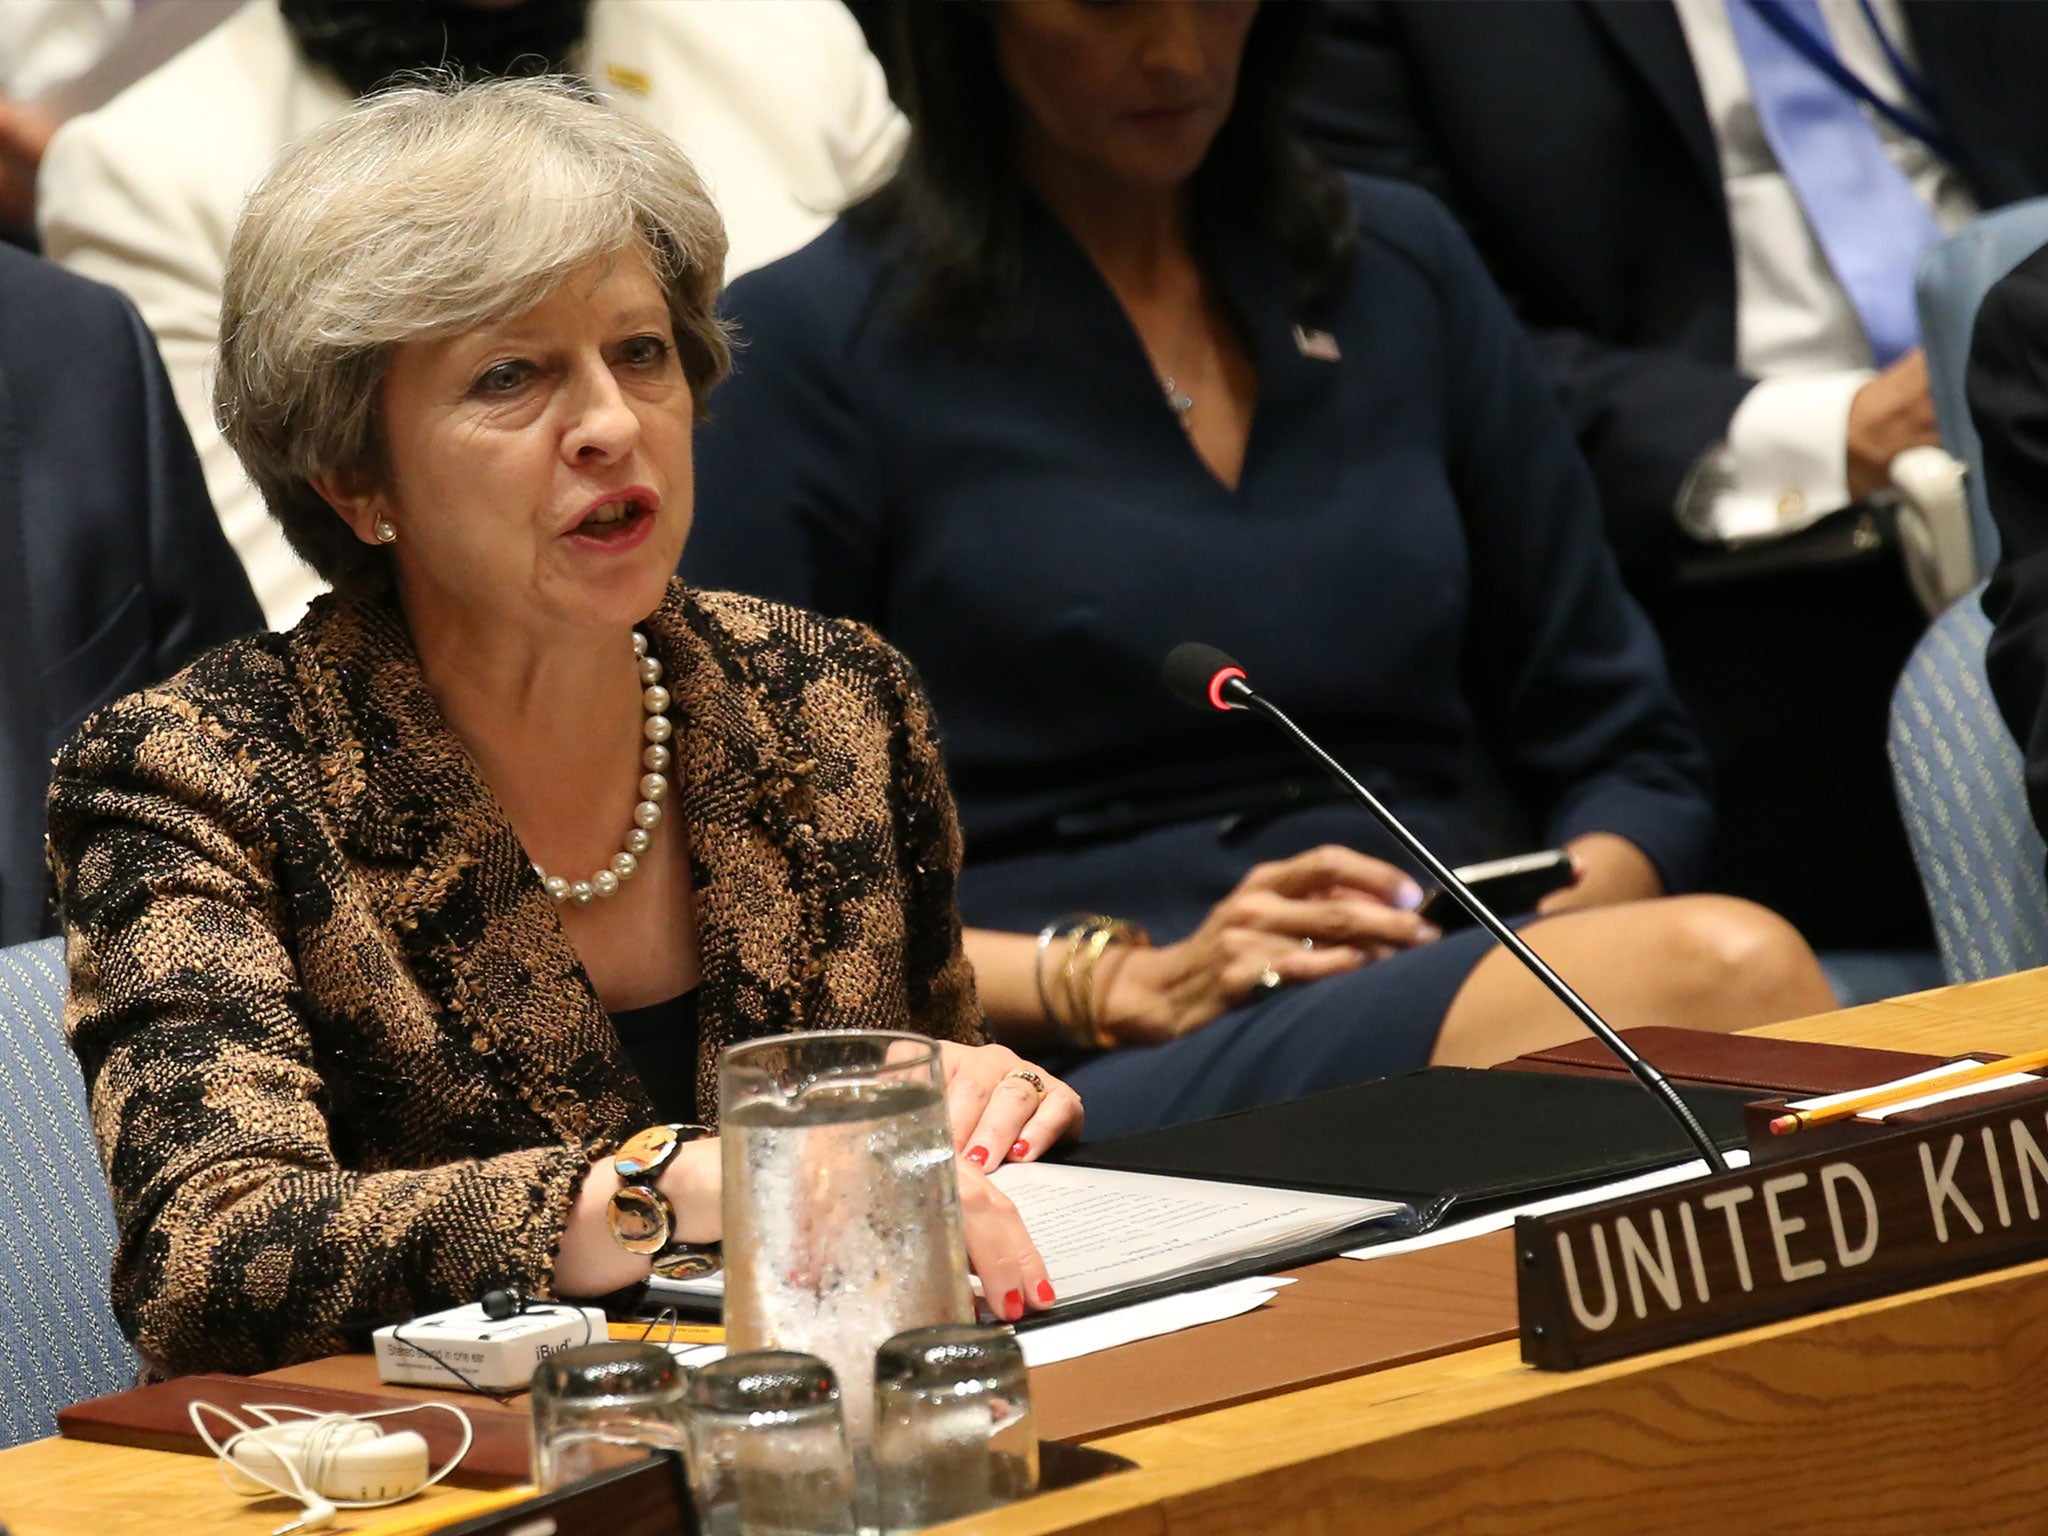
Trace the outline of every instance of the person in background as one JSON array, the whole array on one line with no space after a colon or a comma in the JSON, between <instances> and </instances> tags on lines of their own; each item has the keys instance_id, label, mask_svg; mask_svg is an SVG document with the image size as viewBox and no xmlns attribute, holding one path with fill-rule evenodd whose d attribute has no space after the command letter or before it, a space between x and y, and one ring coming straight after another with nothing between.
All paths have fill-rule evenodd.
<instances>
[{"instance_id":1,"label":"person in background","mask_svg":"<svg viewBox=\"0 0 2048 1536\"><path fill-rule=\"evenodd\" d=\"M110 699L167 678L203 649L262 626L261 613L212 513L196 459L148 332L122 295L11 248L0 248L0 472L0 614L7 615L8 635L0 647L0 944L18 944L55 931L44 859L44 804L52 758L86 715Z\"/></svg>"},{"instance_id":2,"label":"person in background","mask_svg":"<svg viewBox=\"0 0 2048 1536\"><path fill-rule=\"evenodd\" d=\"M1821 950L1925 950L1928 920L1894 803L1883 745L1889 694L1924 621L1886 537L1891 463L1903 450L1937 441L1911 289L1917 255L1982 209L2048 191L2048 127L2032 62L2048 54L2048 6L1957 0L1646 0L1633 4L1438 4L1339 0L1298 114L1309 143L1331 164L1418 181L1451 205L1531 333L1542 368L1593 468L1623 570L1663 639L1677 690L1698 721L1713 765L1721 822L1707 882L1780 910Z\"/></svg>"},{"instance_id":3,"label":"person in background","mask_svg":"<svg viewBox=\"0 0 2048 1536\"><path fill-rule=\"evenodd\" d=\"M923 696L906 664L869 631L741 596L686 591L672 575L692 520L692 417L728 357L712 308L726 248L715 207L671 139L563 81L497 81L454 91L390 91L301 138L251 195L228 251L216 392L224 430L293 543L334 586L289 634L263 633L211 651L172 682L99 711L62 752L50 794L50 842L68 940L67 1029L80 1060L119 1222L113 1308L154 1372L257 1371L344 1349L352 1326L407 1319L510 1285L531 1295L604 1296L720 1235L716 1137L716 1057L728 1042L798 1029L909 1028L941 1041L955 1143L1024 1159L1079 1125L1074 1092L981 1036L954 900L959 835ZM968 1253L993 1308L1012 1320L1055 1299L1020 1217L971 1162L958 1178Z\"/></svg>"},{"instance_id":4,"label":"person in background","mask_svg":"<svg viewBox=\"0 0 2048 1536\"><path fill-rule=\"evenodd\" d=\"M1181 709L1157 681L1168 648L1196 637L1227 648L1455 864L1489 851L1468 796L1475 743L1495 743L1546 841L1570 849L1578 880L1544 902L1529 941L1616 1020L1728 1029L1830 1005L1810 952L1783 921L1741 901L1665 897L1698 879L1711 827L1699 746L1666 684L1654 637L1616 578L1591 483L1512 318L1457 227L1431 198L1399 184L1336 177L1302 153L1285 132L1289 63L1311 9L1238 3L1046 3L912 7L904 59L913 141L899 176L803 251L734 283L725 305L743 349L699 439L700 524L686 574L872 622L919 665L937 704L968 843L960 897L980 992L995 1031L1022 1049L1057 1049L1099 1135L1190 1119L1425 1064L1491 1062L1577 1034L1571 1018L1482 933L1440 935L1414 911L1423 894L1381 833L1267 728Z\"/></svg>"},{"instance_id":5,"label":"person in background","mask_svg":"<svg viewBox=\"0 0 2048 1536\"><path fill-rule=\"evenodd\" d=\"M0 7L0 236L19 243L33 240L36 181L40 162L60 119L43 101L53 90L83 74L119 39L133 12L133 0L10 0Z\"/></svg>"},{"instance_id":6,"label":"person in background","mask_svg":"<svg viewBox=\"0 0 2048 1536\"><path fill-rule=\"evenodd\" d=\"M345 111L351 101L406 71L446 68L470 78L573 68L603 97L671 135L698 163L731 231L730 272L741 272L802 245L852 196L884 176L898 154L904 127L857 26L837 0L751 0L745 4L691 4L657 0L255 0L100 110L67 122L50 145L43 169L37 222L45 250L63 265L127 291L158 338L221 519L273 626L290 625L322 583L288 548L211 420L205 373L215 335L227 242L241 200L286 142Z\"/></svg>"},{"instance_id":7,"label":"person in background","mask_svg":"<svg viewBox=\"0 0 2048 1536\"><path fill-rule=\"evenodd\" d=\"M1989 290L1979 309L1973 333L1967 381L1970 410L1981 440L1986 497L2000 536L2000 559L1981 602L1994 627L1986 654L1986 670L1996 701L2022 752L2027 796L2035 827L2048 837L2048 246L2022 262Z\"/></svg>"}]
</instances>

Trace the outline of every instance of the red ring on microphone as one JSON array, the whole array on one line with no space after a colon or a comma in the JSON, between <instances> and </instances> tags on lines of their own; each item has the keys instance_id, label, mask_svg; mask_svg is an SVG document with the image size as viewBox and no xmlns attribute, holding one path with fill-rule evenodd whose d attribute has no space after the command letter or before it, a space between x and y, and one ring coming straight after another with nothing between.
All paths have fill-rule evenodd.
<instances>
[{"instance_id":1,"label":"red ring on microphone","mask_svg":"<svg viewBox=\"0 0 2048 1536\"><path fill-rule=\"evenodd\" d=\"M1218 670L1213 676L1208 686L1207 695L1213 707L1220 711L1227 712L1233 707L1224 701L1221 691L1225 681L1232 679L1243 681L1247 680L1247 675L1243 669L1234 665Z\"/></svg>"}]
</instances>

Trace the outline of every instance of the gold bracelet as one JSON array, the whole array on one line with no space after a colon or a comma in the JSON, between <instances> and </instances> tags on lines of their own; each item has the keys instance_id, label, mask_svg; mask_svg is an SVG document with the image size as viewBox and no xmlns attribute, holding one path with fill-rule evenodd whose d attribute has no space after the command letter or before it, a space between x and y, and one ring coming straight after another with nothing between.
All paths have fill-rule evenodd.
<instances>
[{"instance_id":1,"label":"gold bracelet","mask_svg":"<svg viewBox=\"0 0 2048 1536\"><path fill-rule=\"evenodd\" d=\"M1098 1049L1093 1032L1087 1027L1080 1009L1077 988L1077 967L1082 948L1103 919L1090 917L1069 929L1060 972L1060 991L1065 1003L1065 1017L1061 1024L1062 1034L1071 1043L1082 1049Z\"/></svg>"},{"instance_id":2,"label":"gold bracelet","mask_svg":"<svg viewBox=\"0 0 2048 1536\"><path fill-rule=\"evenodd\" d=\"M1116 936L1117 924L1108 922L1089 930L1073 988L1077 1033L1085 1034L1096 1049L1106 1049L1112 1044L1103 1032L1097 1015L1094 982L1096 970L1103 953Z\"/></svg>"},{"instance_id":3,"label":"gold bracelet","mask_svg":"<svg viewBox=\"0 0 2048 1536\"><path fill-rule=\"evenodd\" d=\"M1087 1049L1102 1050L1113 1048L1117 1043L1100 1018L1095 987L1096 971L1105 952L1113 942L1144 946L1151 942L1143 929L1123 919L1098 915L1090 918L1070 935L1061 977L1070 1016L1061 1030L1068 1040Z\"/></svg>"},{"instance_id":4,"label":"gold bracelet","mask_svg":"<svg viewBox=\"0 0 2048 1536\"><path fill-rule=\"evenodd\" d=\"M1058 939L1068 939L1098 919L1084 913L1072 913L1046 924L1037 934L1034 961L1034 982L1043 1017L1060 1037L1072 1043L1086 1044L1075 1039L1069 1020L1062 1018L1055 1006L1047 983L1046 962L1052 943Z\"/></svg>"},{"instance_id":5,"label":"gold bracelet","mask_svg":"<svg viewBox=\"0 0 2048 1536\"><path fill-rule=\"evenodd\" d=\"M1096 972L1103 954L1111 943L1132 947L1150 947L1151 941L1148 932L1138 925L1122 919L1111 919L1103 944L1091 957L1085 981L1085 1007L1084 1024L1102 1049L1114 1048L1118 1043L1099 1011L1099 999L1095 989Z\"/></svg>"}]
</instances>

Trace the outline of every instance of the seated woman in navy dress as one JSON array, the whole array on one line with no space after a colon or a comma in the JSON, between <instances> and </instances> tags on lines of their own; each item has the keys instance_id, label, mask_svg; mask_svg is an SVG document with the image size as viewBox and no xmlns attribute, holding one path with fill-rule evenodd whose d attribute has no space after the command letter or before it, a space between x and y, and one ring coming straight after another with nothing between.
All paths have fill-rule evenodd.
<instances>
[{"instance_id":1,"label":"seated woman in navy dress","mask_svg":"<svg viewBox=\"0 0 2048 1536\"><path fill-rule=\"evenodd\" d=\"M1593 487L1508 310L1456 224L1423 192L1324 171L1284 134L1287 64L1307 7L1045 2L911 8L905 36L914 138L897 178L807 248L734 284L725 305L742 347L698 440L699 517L686 575L869 621L918 665L936 703L968 845L959 894L982 1003L998 1036L1058 1056L1098 1136L1203 1116L1434 1062L1484 1064L1577 1035L1570 1016L1479 932L1441 935L1415 913L1422 894L1383 833L1259 720L1191 713L1162 693L1159 661L1176 642L1198 638L1227 650L1454 864L1493 852L1471 807L1474 762L1502 763L1542 842L1571 850L1577 883L1542 902L1528 940L1616 1022L1734 1029L1832 1006L1811 952L1781 919L1733 899L1690 895L1712 829L1702 754L1602 540Z\"/></svg>"}]
</instances>

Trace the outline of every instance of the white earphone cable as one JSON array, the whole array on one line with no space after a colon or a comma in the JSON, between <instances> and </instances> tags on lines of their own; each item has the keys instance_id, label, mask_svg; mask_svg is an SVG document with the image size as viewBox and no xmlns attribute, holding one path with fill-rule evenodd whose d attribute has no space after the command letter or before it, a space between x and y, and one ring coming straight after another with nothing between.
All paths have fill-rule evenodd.
<instances>
[{"instance_id":1,"label":"white earphone cable","mask_svg":"<svg viewBox=\"0 0 2048 1536\"><path fill-rule=\"evenodd\" d=\"M279 1528L279 1532L310 1530L326 1524L339 1509L372 1508L398 1503L442 1481L464 1458L474 1442L474 1427L467 1413L451 1404L428 1402L357 1415L321 1412L291 1404L246 1404L243 1409L260 1421L251 1425L227 1409L196 1399L187 1410L195 1431L218 1458L224 1484L239 1494L273 1492L297 1499L306 1510L301 1519ZM358 1440L343 1433L369 1421L435 1409L453 1415L461 1425L461 1442L451 1457L416 1488L401 1495L370 1500L331 1500L313 1490L332 1472L339 1453ZM289 1485L272 1480L233 1458L236 1448L246 1440L265 1445L289 1480ZM299 1447L291 1453L264 1438L296 1420L310 1424ZM235 1428L224 1441L217 1439L204 1418L210 1412ZM237 1474L253 1486L237 1487Z\"/></svg>"}]
</instances>

